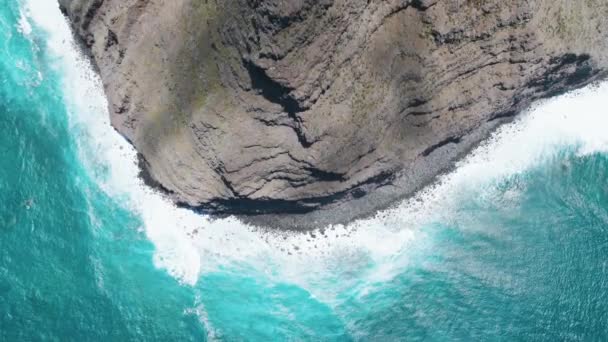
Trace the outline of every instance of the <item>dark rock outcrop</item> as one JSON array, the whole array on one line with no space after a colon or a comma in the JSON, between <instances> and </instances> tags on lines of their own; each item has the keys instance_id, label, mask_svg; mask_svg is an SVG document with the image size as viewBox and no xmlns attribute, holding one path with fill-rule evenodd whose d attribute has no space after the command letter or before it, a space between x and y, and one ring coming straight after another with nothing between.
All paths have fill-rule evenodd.
<instances>
[{"instance_id":1,"label":"dark rock outcrop","mask_svg":"<svg viewBox=\"0 0 608 342\"><path fill-rule=\"evenodd\" d=\"M250 221L290 228L307 228L328 223L343 222L369 213L415 191L442 172L496 127L527 107L532 101L583 86L604 76L607 64L608 2L599 0L224 0L58 0L97 65L108 97L113 126L133 143L142 156L141 164L149 180L179 203L209 213L249 215Z\"/></svg>"}]
</instances>

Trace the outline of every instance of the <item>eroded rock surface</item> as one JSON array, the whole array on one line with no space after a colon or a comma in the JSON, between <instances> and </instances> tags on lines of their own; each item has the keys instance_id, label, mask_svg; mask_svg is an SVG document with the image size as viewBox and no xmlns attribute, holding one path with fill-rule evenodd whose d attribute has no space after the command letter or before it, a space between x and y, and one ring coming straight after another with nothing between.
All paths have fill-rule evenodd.
<instances>
[{"instance_id":1,"label":"eroded rock surface","mask_svg":"<svg viewBox=\"0 0 608 342\"><path fill-rule=\"evenodd\" d=\"M607 64L608 2L601 0L265 0L59 0L62 7L97 65L108 97L112 123L142 154L142 167L150 182L165 190L177 203L212 213L250 215L251 221L289 228L308 228L329 223L344 222L386 206L428 183L499 124L505 122L536 100L587 84L604 76Z\"/></svg>"}]
</instances>

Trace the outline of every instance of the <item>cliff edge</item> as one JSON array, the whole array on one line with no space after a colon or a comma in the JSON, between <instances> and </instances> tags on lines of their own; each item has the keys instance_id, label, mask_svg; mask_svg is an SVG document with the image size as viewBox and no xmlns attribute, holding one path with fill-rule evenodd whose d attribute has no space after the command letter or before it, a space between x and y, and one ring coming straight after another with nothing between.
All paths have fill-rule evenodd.
<instances>
[{"instance_id":1,"label":"cliff edge","mask_svg":"<svg viewBox=\"0 0 608 342\"><path fill-rule=\"evenodd\" d=\"M346 222L386 206L426 185L500 124L506 122L536 99L547 97L588 84L606 75L608 48L608 2L602 0L230 0L58 0L99 71L108 99L112 125L140 151L142 172L149 184L156 186L181 205L214 214L236 214L252 222L293 229L307 229L331 223Z\"/></svg>"}]
</instances>

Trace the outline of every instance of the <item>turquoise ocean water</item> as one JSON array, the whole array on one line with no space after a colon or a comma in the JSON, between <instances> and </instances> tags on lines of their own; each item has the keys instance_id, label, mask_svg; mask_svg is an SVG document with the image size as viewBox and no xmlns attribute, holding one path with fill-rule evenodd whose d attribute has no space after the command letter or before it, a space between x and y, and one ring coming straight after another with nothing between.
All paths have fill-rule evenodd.
<instances>
[{"instance_id":1,"label":"turquoise ocean water","mask_svg":"<svg viewBox=\"0 0 608 342\"><path fill-rule=\"evenodd\" d=\"M188 341L222 340L227 341L347 341L448 340L599 341L608 339L608 133L608 86L602 85L544 103L500 131L436 185L391 210L347 227L327 227L309 234L279 234L257 230L230 219L212 221L175 207L138 183L134 150L110 127L99 81L73 44L69 29L53 0L0 0L0 341Z\"/></svg>"}]
</instances>

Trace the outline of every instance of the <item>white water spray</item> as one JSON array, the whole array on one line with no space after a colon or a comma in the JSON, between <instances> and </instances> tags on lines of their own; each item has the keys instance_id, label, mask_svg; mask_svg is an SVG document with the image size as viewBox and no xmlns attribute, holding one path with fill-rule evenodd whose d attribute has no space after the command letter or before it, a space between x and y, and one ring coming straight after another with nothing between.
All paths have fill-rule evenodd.
<instances>
[{"instance_id":1,"label":"white water spray","mask_svg":"<svg viewBox=\"0 0 608 342\"><path fill-rule=\"evenodd\" d=\"M496 179L521 172L537 164L564 146L580 146L580 154L608 149L608 135L604 131L608 123L608 84L592 87L548 101L525 115L518 121L499 130L484 144L458 165L457 169L417 195L394 208L378 213L375 217L359 221L346 226L321 227L314 234L261 232L232 218L213 220L175 206L141 183L134 149L110 127L107 106L100 80L75 46L68 24L54 1L28 0L25 7L27 16L35 25L48 33L50 53L58 59L56 65L64 76L65 97L70 113L70 124L80 134L77 139L82 160L105 191L141 216L146 234L156 247L155 264L186 284L195 284L202 273L213 271L222 266L245 266L284 282L291 282L314 291L328 285L323 280L339 265L353 269L352 282L344 278L338 286L346 287L356 283L373 283L389 279L408 265L408 252L414 244L425 243L423 224L449 212L459 192L475 187L485 187ZM318 298L329 291L316 291ZM377 266L370 270L365 267L371 263ZM322 300L331 301L331 295L327 297Z\"/></svg>"}]
</instances>

